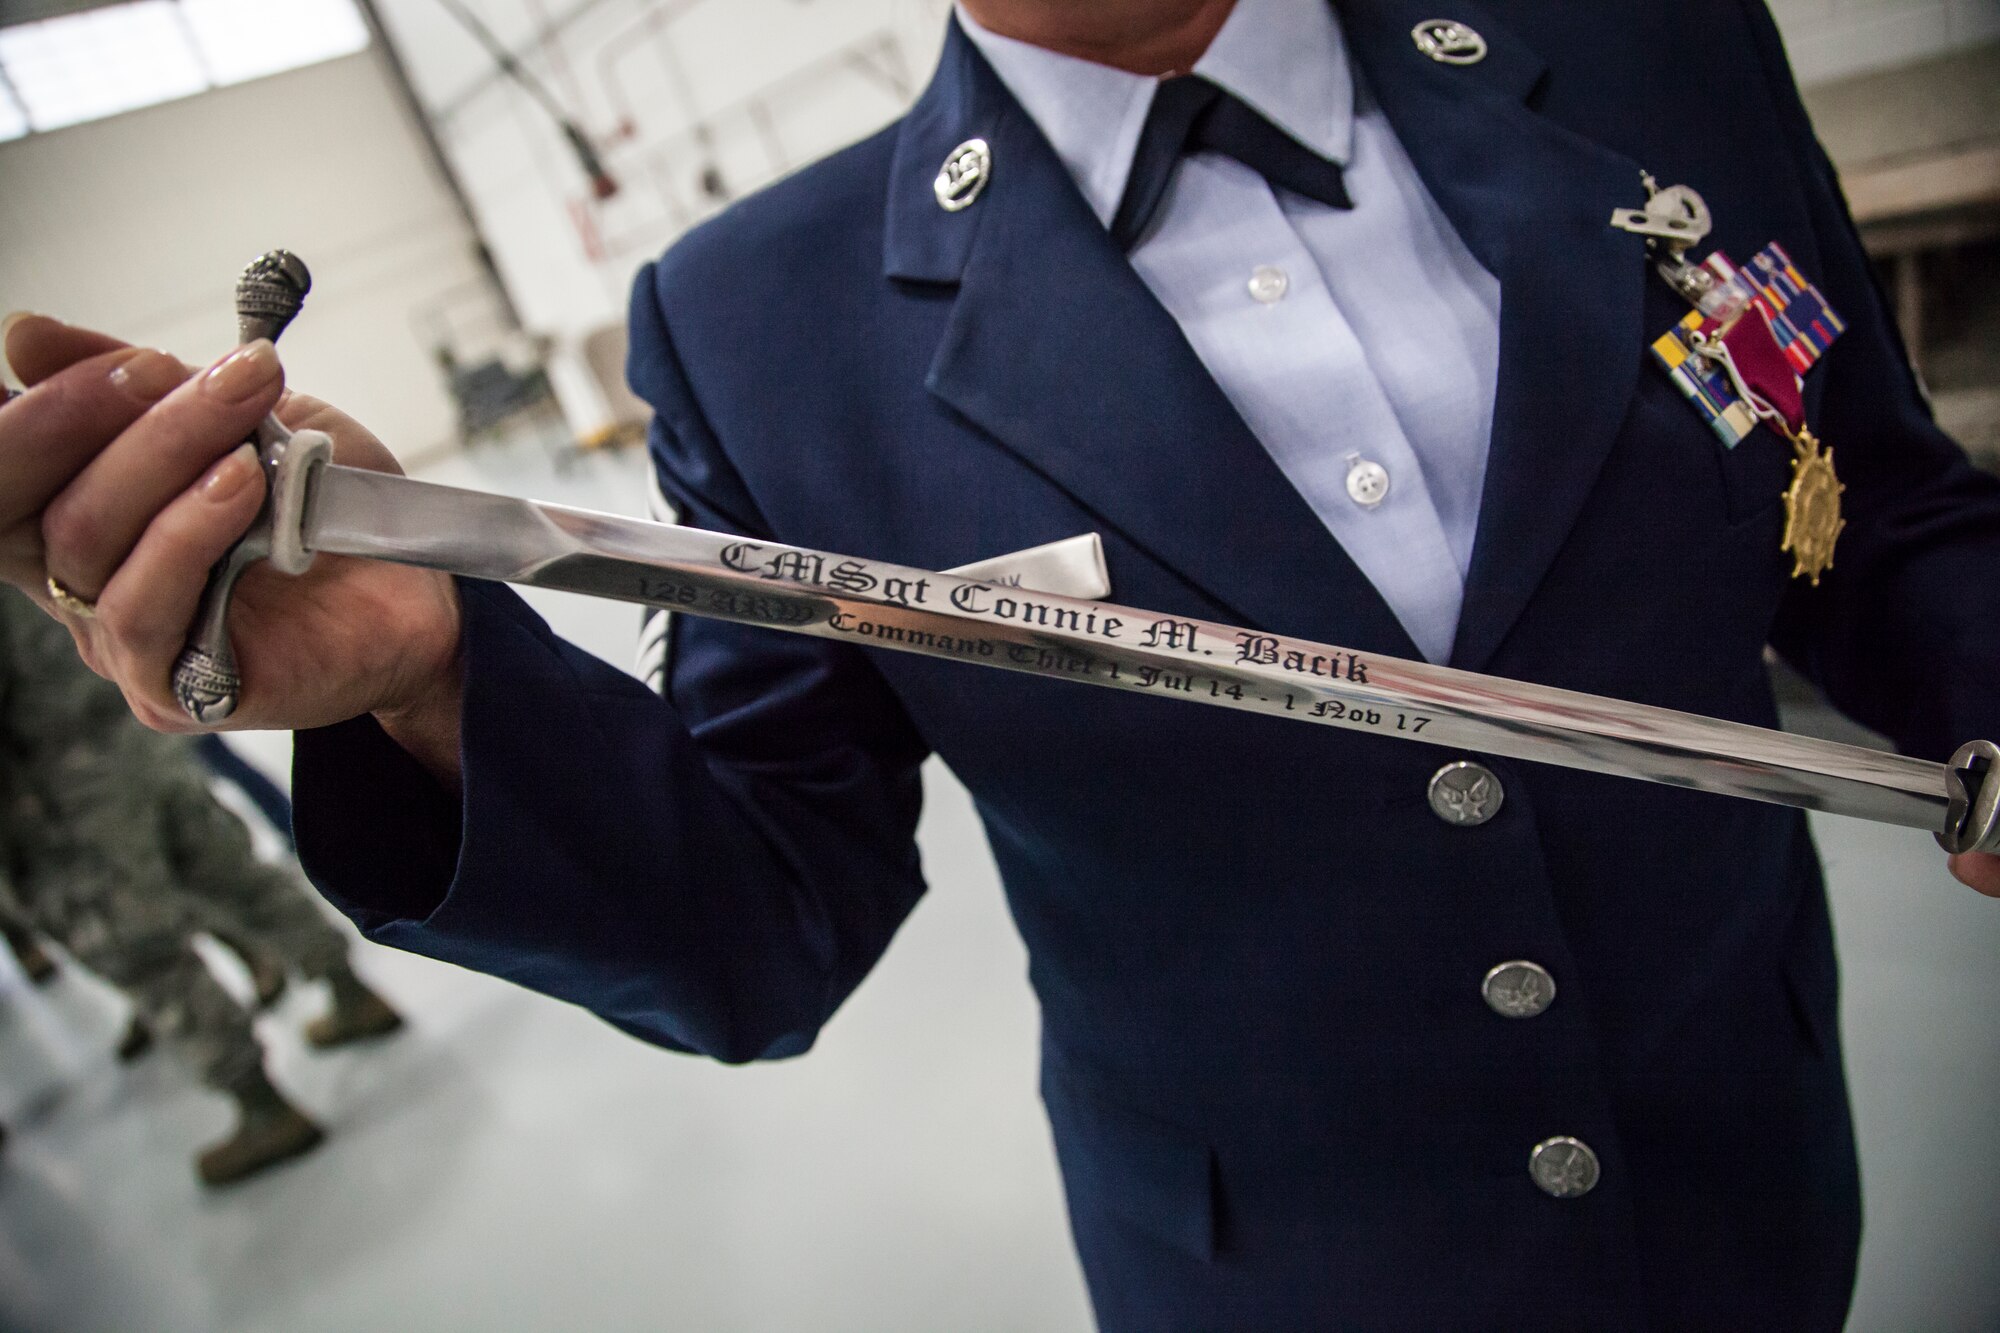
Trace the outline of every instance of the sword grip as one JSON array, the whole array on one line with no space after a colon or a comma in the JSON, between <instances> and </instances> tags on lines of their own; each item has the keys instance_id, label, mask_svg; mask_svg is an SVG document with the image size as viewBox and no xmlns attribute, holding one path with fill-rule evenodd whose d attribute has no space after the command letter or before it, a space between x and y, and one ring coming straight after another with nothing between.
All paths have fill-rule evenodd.
<instances>
[{"instance_id":1,"label":"sword grip","mask_svg":"<svg viewBox=\"0 0 2000 1333\"><path fill-rule=\"evenodd\" d=\"M1961 746L1948 762L1946 774L1948 805L1945 829L1936 835L1939 843L1949 853L1976 852L2000 854L2000 747L1989 741L1972 741Z\"/></svg>"},{"instance_id":2,"label":"sword grip","mask_svg":"<svg viewBox=\"0 0 2000 1333\"><path fill-rule=\"evenodd\" d=\"M253 561L270 556L290 573L302 572L309 561L298 541L299 522L291 523L288 546L273 547L286 541L279 496L295 438L273 414L260 423L251 442L257 444L267 480L266 499L250 529L212 570L187 641L171 672L171 687L183 711L205 726L225 720L236 710L242 686L227 625L229 601L239 576ZM272 250L254 259L240 274L234 291L239 343L265 337L275 342L298 314L312 284L306 265L287 250ZM301 456L292 471L300 474L292 487L293 519L301 519L307 457Z\"/></svg>"},{"instance_id":3,"label":"sword grip","mask_svg":"<svg viewBox=\"0 0 2000 1333\"><path fill-rule=\"evenodd\" d=\"M267 482L266 498L249 530L210 572L188 640L172 669L171 687L184 712L198 724L212 725L227 719L239 704L243 685L228 626L229 603L242 572L259 559L267 559L284 574L298 575L311 566L313 556L302 540L305 512L312 477L332 453L332 439L320 431L291 432L272 416L258 426L257 439Z\"/></svg>"}]
</instances>

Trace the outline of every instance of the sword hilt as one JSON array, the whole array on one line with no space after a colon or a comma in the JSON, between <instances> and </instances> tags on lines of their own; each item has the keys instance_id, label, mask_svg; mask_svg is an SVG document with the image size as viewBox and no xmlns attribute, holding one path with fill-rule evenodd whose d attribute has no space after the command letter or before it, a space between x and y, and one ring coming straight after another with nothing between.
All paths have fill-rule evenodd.
<instances>
[{"instance_id":1,"label":"sword hilt","mask_svg":"<svg viewBox=\"0 0 2000 1333\"><path fill-rule=\"evenodd\" d=\"M2000 854L2000 746L1990 741L1972 741L1961 746L1948 762L1946 775L1948 806L1945 829L1936 836L1939 843L1948 853L1979 852Z\"/></svg>"},{"instance_id":2,"label":"sword hilt","mask_svg":"<svg viewBox=\"0 0 2000 1333\"><path fill-rule=\"evenodd\" d=\"M285 573L301 574L312 562L300 539L306 488L314 465L331 455L331 438L318 431L291 432L272 415L260 423L249 442L257 446L267 480L266 497L248 531L212 569L186 643L173 668L171 682L176 699L192 720L205 725L221 722L234 712L241 698L242 683L227 623L231 597L242 572L259 559L268 559ZM240 341L277 339L299 312L312 283L306 265L287 251L275 250L258 257L242 272L235 292Z\"/></svg>"}]
</instances>

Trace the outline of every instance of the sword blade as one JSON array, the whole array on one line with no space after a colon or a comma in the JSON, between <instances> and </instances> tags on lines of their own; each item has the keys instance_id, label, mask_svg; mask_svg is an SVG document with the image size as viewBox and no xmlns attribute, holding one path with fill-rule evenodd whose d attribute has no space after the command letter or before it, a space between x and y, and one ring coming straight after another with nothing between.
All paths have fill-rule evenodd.
<instances>
[{"instance_id":1,"label":"sword blade","mask_svg":"<svg viewBox=\"0 0 2000 1333\"><path fill-rule=\"evenodd\" d=\"M307 550L428 567L474 578L561 590L843 641L1241 710L1940 832L1949 821L1946 765L1662 708L1446 668L1246 629L873 561L328 465L313 482L302 531Z\"/></svg>"}]
</instances>

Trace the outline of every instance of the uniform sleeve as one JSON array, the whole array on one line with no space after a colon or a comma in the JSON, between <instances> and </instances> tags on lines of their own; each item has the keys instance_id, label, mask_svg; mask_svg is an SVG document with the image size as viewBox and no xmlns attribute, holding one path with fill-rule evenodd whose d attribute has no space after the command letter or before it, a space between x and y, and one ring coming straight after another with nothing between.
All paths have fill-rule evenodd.
<instances>
[{"instance_id":1,"label":"uniform sleeve","mask_svg":"<svg viewBox=\"0 0 2000 1333\"><path fill-rule=\"evenodd\" d=\"M1941 761L1967 739L2000 737L2000 481L1977 470L1932 419L1845 204L1833 166L1814 136L1770 16L1760 0L1743 0L1779 119L1804 181L1823 272L1816 275L1828 300L1850 323L1813 373L1825 378L1815 426L1844 480L1847 527L1836 546L1834 567L1817 589L1795 581L1780 614L1773 645L1853 718L1893 739L1904 752Z\"/></svg>"},{"instance_id":2,"label":"uniform sleeve","mask_svg":"<svg viewBox=\"0 0 2000 1333\"><path fill-rule=\"evenodd\" d=\"M926 748L884 681L858 650L771 631L694 621L678 624L667 698L560 638L506 588L464 582L463 798L454 802L367 717L297 737L294 792L299 853L313 881L373 939L492 973L581 1004L645 1039L734 1061L798 1054L872 966L924 889L913 838ZM651 447L661 484L688 523L773 539L687 389L647 271L640 275L632 307L632 383L657 409Z\"/></svg>"}]
</instances>

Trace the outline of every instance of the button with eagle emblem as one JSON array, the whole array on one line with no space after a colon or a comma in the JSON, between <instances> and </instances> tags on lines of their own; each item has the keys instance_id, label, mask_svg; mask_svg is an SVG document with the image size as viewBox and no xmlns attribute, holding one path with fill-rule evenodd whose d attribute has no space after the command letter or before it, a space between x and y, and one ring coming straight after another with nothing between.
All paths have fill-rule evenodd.
<instances>
[{"instance_id":1,"label":"button with eagle emblem","mask_svg":"<svg viewBox=\"0 0 2000 1333\"><path fill-rule=\"evenodd\" d=\"M1530 1174L1535 1184L1547 1194L1560 1199L1577 1198L1590 1192L1600 1180L1600 1165L1596 1154L1587 1144L1574 1137L1556 1136L1538 1143L1531 1152Z\"/></svg>"},{"instance_id":2,"label":"button with eagle emblem","mask_svg":"<svg viewBox=\"0 0 2000 1333\"><path fill-rule=\"evenodd\" d=\"M1483 999L1494 1012L1508 1018L1528 1018L1538 1016L1548 1008L1555 997L1556 987L1551 974L1540 965L1528 960L1510 960L1494 966L1485 976L1481 987Z\"/></svg>"},{"instance_id":3,"label":"button with eagle emblem","mask_svg":"<svg viewBox=\"0 0 2000 1333\"><path fill-rule=\"evenodd\" d=\"M1470 761L1455 761L1440 768L1431 778L1428 787L1429 804L1436 815L1447 823L1460 827L1474 827L1490 821L1499 812L1506 793L1497 775L1483 765Z\"/></svg>"}]
</instances>

